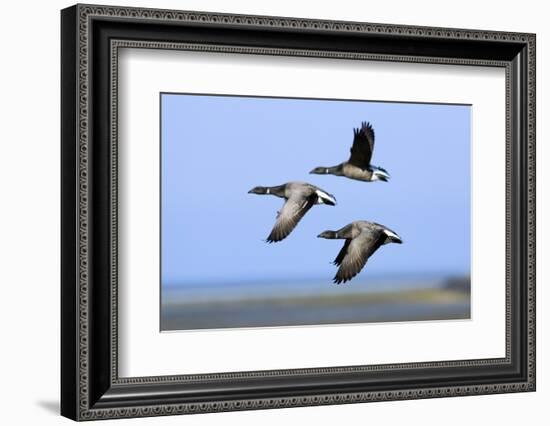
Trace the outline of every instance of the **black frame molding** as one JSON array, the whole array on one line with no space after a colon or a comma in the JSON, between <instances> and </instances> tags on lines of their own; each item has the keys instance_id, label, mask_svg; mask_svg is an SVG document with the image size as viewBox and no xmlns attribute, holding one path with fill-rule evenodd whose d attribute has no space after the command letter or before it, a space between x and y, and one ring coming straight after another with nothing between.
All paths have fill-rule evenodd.
<instances>
[{"instance_id":1,"label":"black frame molding","mask_svg":"<svg viewBox=\"0 0 550 426\"><path fill-rule=\"evenodd\" d=\"M75 420L83 420L344 403L527 391L535 391L535 35L531 34L300 19L86 5L76 5L61 12L61 103L62 278L61 287L61 414ZM173 376L118 378L117 349L117 67L118 49L126 47L228 52L243 54L290 55L359 60L410 62L501 67L506 68L507 138L507 223L506 236L507 333L506 358L366 366L336 366L323 368Z\"/></svg>"}]
</instances>

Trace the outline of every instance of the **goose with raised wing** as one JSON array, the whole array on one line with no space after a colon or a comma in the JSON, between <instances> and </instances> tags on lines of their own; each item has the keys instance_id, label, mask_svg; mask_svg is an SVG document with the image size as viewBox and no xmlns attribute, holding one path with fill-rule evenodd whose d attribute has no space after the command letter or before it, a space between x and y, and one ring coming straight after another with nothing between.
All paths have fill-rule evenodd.
<instances>
[{"instance_id":1,"label":"goose with raised wing","mask_svg":"<svg viewBox=\"0 0 550 426\"><path fill-rule=\"evenodd\" d=\"M318 235L319 238L334 239L345 239L344 245L333 262L339 268L333 280L337 284L344 283L350 280L358 274L363 268L370 257L383 245L390 243L402 244L402 241L398 234L386 227L377 223L365 221L354 221L337 231L327 230Z\"/></svg>"},{"instance_id":2,"label":"goose with raised wing","mask_svg":"<svg viewBox=\"0 0 550 426\"><path fill-rule=\"evenodd\" d=\"M352 146L350 150L350 156L348 160L335 166L329 167L319 166L310 171L311 174L330 174L338 176L344 176L351 179L370 182L375 181L382 181L387 182L390 177L389 173L384 168L372 165L371 161L374 149L375 135L372 125L367 122L362 122L361 128L354 128L354 137Z\"/></svg>"},{"instance_id":3,"label":"goose with raised wing","mask_svg":"<svg viewBox=\"0 0 550 426\"><path fill-rule=\"evenodd\" d=\"M291 233L298 223L304 216L314 205L319 204L336 205L336 200L334 196L323 190L311 184L303 182L289 182L281 185L269 187L256 186L247 193L263 195L271 195L285 199L285 203L281 209L277 214L275 225L266 240L268 243L278 242L284 239Z\"/></svg>"}]
</instances>

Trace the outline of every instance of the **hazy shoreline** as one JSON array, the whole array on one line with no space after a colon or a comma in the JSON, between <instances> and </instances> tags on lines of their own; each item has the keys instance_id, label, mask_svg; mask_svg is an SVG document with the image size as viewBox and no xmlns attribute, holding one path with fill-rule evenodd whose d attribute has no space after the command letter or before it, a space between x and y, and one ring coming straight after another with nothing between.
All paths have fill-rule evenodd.
<instances>
[{"instance_id":1,"label":"hazy shoreline","mask_svg":"<svg viewBox=\"0 0 550 426\"><path fill-rule=\"evenodd\" d=\"M314 283L307 286L277 286L267 285L248 292L249 286L223 293L189 297L190 291L165 291L162 304L161 327L162 331L179 330L304 325L433 320L462 319L470 319L470 295L469 280L467 277L402 283L398 285L377 287L324 285Z\"/></svg>"}]
</instances>

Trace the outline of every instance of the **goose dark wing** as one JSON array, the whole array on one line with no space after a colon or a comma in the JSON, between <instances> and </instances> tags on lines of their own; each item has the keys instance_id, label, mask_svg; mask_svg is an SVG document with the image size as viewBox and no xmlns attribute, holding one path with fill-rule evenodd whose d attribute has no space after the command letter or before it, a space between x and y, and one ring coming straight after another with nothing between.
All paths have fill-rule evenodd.
<instances>
[{"instance_id":1,"label":"goose dark wing","mask_svg":"<svg viewBox=\"0 0 550 426\"><path fill-rule=\"evenodd\" d=\"M266 241L270 243L281 241L289 235L303 217L315 203L317 196L314 192L313 194L306 196L299 195L297 196L292 196L287 200L278 214L276 222L270 234L267 238Z\"/></svg>"},{"instance_id":2,"label":"goose dark wing","mask_svg":"<svg viewBox=\"0 0 550 426\"><path fill-rule=\"evenodd\" d=\"M333 263L334 265L339 266L347 253L348 248L352 240L347 238L342 248L335 259Z\"/></svg>"},{"instance_id":3,"label":"goose dark wing","mask_svg":"<svg viewBox=\"0 0 550 426\"><path fill-rule=\"evenodd\" d=\"M345 254L340 261L340 266L334 278L336 284L344 283L350 280L362 270L368 259L383 243L386 237L382 230L371 231L365 230L350 242L348 246ZM343 248L335 261L342 255Z\"/></svg>"},{"instance_id":4,"label":"goose dark wing","mask_svg":"<svg viewBox=\"0 0 550 426\"><path fill-rule=\"evenodd\" d=\"M351 154L348 162L358 167L364 168L370 165L371 160L374 148L374 142L375 138L374 131L370 123L363 122L360 129L354 129L354 137L353 144L350 150Z\"/></svg>"}]
</instances>

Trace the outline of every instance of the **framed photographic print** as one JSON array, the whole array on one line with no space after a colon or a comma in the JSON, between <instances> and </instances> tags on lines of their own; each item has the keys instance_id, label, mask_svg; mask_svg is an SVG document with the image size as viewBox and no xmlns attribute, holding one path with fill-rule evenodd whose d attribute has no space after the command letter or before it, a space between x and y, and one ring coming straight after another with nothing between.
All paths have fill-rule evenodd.
<instances>
[{"instance_id":1,"label":"framed photographic print","mask_svg":"<svg viewBox=\"0 0 550 426\"><path fill-rule=\"evenodd\" d=\"M535 36L530 34L86 5L77 5L61 11L62 42L62 415L77 420L131 417L527 391L535 390Z\"/></svg>"}]
</instances>

